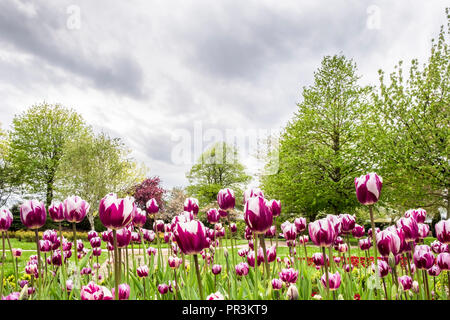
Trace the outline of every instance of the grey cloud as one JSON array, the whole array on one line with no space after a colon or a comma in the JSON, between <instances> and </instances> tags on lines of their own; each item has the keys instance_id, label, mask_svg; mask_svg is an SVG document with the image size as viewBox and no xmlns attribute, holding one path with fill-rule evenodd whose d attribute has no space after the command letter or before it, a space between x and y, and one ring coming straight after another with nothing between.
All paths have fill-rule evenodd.
<instances>
[{"instance_id":1,"label":"grey cloud","mask_svg":"<svg viewBox=\"0 0 450 320\"><path fill-rule=\"evenodd\" d=\"M13 1L5 0L0 3L0 41L7 45L11 45L20 50L37 58L35 68L39 68L42 62L61 68L85 79L89 79L98 89L110 90L136 98L141 98L145 96L143 89L143 76L140 66L126 53L128 48L124 48L119 52L103 55L96 54L91 48L87 48L85 43L79 42L66 26L67 13L65 12L67 5L56 5L50 6L43 2L27 2L35 5L35 15L28 15L18 8Z\"/></svg>"}]
</instances>

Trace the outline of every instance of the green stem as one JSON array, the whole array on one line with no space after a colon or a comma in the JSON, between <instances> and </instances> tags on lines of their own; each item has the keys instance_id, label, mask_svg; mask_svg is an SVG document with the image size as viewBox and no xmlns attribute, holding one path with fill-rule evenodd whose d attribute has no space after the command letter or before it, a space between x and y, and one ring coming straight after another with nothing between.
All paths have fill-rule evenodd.
<instances>
[{"instance_id":1,"label":"green stem","mask_svg":"<svg viewBox=\"0 0 450 320\"><path fill-rule=\"evenodd\" d=\"M254 263L255 279L255 300L257 300L259 299L259 295L258 274L258 265L257 261L258 251L258 244L257 240L258 240L256 233L252 233L254 234L254 255L255 259Z\"/></svg>"},{"instance_id":2,"label":"green stem","mask_svg":"<svg viewBox=\"0 0 450 320\"><path fill-rule=\"evenodd\" d=\"M76 265L78 269L78 258L77 247L76 230L76 224L74 223L72 223L73 227L73 236L74 248L74 252L76 264Z\"/></svg>"},{"instance_id":3,"label":"green stem","mask_svg":"<svg viewBox=\"0 0 450 320\"><path fill-rule=\"evenodd\" d=\"M5 250L5 244L4 233L2 230L2 245L3 243L2 250L2 257L1 261L2 265L1 275L0 284L0 297L2 297L3 291L4 270L4 266L6 261Z\"/></svg>"},{"instance_id":4,"label":"green stem","mask_svg":"<svg viewBox=\"0 0 450 320\"><path fill-rule=\"evenodd\" d=\"M263 253L265 262L266 272L266 279L269 279L270 275L270 267L268 262L266 249L264 237L264 234L261 234L259 235L262 249L263 249Z\"/></svg>"},{"instance_id":5,"label":"green stem","mask_svg":"<svg viewBox=\"0 0 450 320\"><path fill-rule=\"evenodd\" d=\"M197 254L194 254L194 260L196 271L197 279L199 290L199 292L201 300L204 300L203 290L201 280L199 269L198 258Z\"/></svg>"},{"instance_id":6,"label":"green stem","mask_svg":"<svg viewBox=\"0 0 450 320\"><path fill-rule=\"evenodd\" d=\"M13 263L15 275L16 288L18 288L19 283L18 280L18 272L17 259L14 258L12 248L9 237L7 230L6 233L5 231L8 244L10 250L11 256ZM1 293L0 295L1 297Z\"/></svg>"},{"instance_id":7,"label":"green stem","mask_svg":"<svg viewBox=\"0 0 450 320\"><path fill-rule=\"evenodd\" d=\"M120 280L119 276L120 276L119 272L118 263L118 254L117 241L117 237L116 230L113 229L113 237L114 245L113 243L114 249L114 268L115 286L115 290L114 299L117 300L118 300L118 285Z\"/></svg>"},{"instance_id":8,"label":"green stem","mask_svg":"<svg viewBox=\"0 0 450 320\"><path fill-rule=\"evenodd\" d=\"M369 210L371 222L372 234L372 243L373 247L375 264L375 268L376 272L375 273L375 277L378 278L378 254L376 238L376 232L374 219L373 214L373 205L369 205ZM377 287L375 287L375 295L377 295L378 297ZM378 281L375 282L378 283Z\"/></svg>"},{"instance_id":9,"label":"green stem","mask_svg":"<svg viewBox=\"0 0 450 320\"><path fill-rule=\"evenodd\" d=\"M326 287L327 297L329 300L329 295L330 291L329 286L328 266L326 258L326 254L325 247L322 247L322 252L324 261L324 265L326 278ZM330 264L331 262L331 257L330 259Z\"/></svg>"},{"instance_id":10,"label":"green stem","mask_svg":"<svg viewBox=\"0 0 450 320\"><path fill-rule=\"evenodd\" d=\"M66 285L66 280L67 276L66 273L64 256L63 245L62 225L62 224L63 223L59 222L60 243L61 260L62 258L61 265L62 281L63 283L62 284L64 299L66 299L68 298L67 294Z\"/></svg>"},{"instance_id":11,"label":"green stem","mask_svg":"<svg viewBox=\"0 0 450 320\"><path fill-rule=\"evenodd\" d=\"M38 262L38 286L39 290L38 294L38 298L40 298L41 288L41 280L42 276L41 271L41 262L40 255L39 240L38 229L35 229L35 239L37 248Z\"/></svg>"}]
</instances>

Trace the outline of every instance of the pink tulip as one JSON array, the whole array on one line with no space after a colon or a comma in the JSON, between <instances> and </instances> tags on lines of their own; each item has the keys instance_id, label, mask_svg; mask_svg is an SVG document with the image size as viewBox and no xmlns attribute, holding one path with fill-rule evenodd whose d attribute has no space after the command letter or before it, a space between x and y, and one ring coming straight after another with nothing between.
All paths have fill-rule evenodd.
<instances>
[{"instance_id":1,"label":"pink tulip","mask_svg":"<svg viewBox=\"0 0 450 320\"><path fill-rule=\"evenodd\" d=\"M212 208L208 210L206 214L207 215L207 219L209 223L214 224L218 223L220 219L220 214L218 210L214 208Z\"/></svg>"},{"instance_id":2,"label":"pink tulip","mask_svg":"<svg viewBox=\"0 0 450 320\"><path fill-rule=\"evenodd\" d=\"M136 209L134 213L133 222L134 226L139 228L143 227L146 221L146 212L136 207Z\"/></svg>"},{"instance_id":3,"label":"pink tulip","mask_svg":"<svg viewBox=\"0 0 450 320\"><path fill-rule=\"evenodd\" d=\"M222 266L217 264L213 265L212 269L212 273L215 275L216 275L220 274L222 270Z\"/></svg>"},{"instance_id":4,"label":"pink tulip","mask_svg":"<svg viewBox=\"0 0 450 320\"><path fill-rule=\"evenodd\" d=\"M249 249L247 248L243 248L238 250L238 255L241 257L246 257L249 251Z\"/></svg>"},{"instance_id":5,"label":"pink tulip","mask_svg":"<svg viewBox=\"0 0 450 320\"><path fill-rule=\"evenodd\" d=\"M195 216L198 214L199 208L199 203L197 199L195 198L187 198L184 203L184 211L192 212Z\"/></svg>"},{"instance_id":6,"label":"pink tulip","mask_svg":"<svg viewBox=\"0 0 450 320\"><path fill-rule=\"evenodd\" d=\"M287 224L284 224L283 228L282 229L283 233L283 237L287 240L295 240L297 236L297 228L294 224L287 222Z\"/></svg>"},{"instance_id":7,"label":"pink tulip","mask_svg":"<svg viewBox=\"0 0 450 320\"><path fill-rule=\"evenodd\" d=\"M90 243L92 248L96 248L101 246L101 238L99 237L94 237L90 239Z\"/></svg>"},{"instance_id":8,"label":"pink tulip","mask_svg":"<svg viewBox=\"0 0 450 320\"><path fill-rule=\"evenodd\" d=\"M143 265L143 266L138 267L136 270L138 277L143 278L147 277L149 274L149 269L147 265Z\"/></svg>"},{"instance_id":9,"label":"pink tulip","mask_svg":"<svg viewBox=\"0 0 450 320\"><path fill-rule=\"evenodd\" d=\"M417 222L418 223L423 223L425 222L427 213L425 209L420 208L418 209L411 209L405 212L405 217L410 217L414 218Z\"/></svg>"},{"instance_id":10,"label":"pink tulip","mask_svg":"<svg viewBox=\"0 0 450 320\"><path fill-rule=\"evenodd\" d=\"M301 217L294 219L294 223L297 229L297 233L300 233L306 230L307 225L306 220L306 218Z\"/></svg>"},{"instance_id":11,"label":"pink tulip","mask_svg":"<svg viewBox=\"0 0 450 320\"><path fill-rule=\"evenodd\" d=\"M245 204L249 199L253 197L257 197L260 196L264 198L264 195L261 189L257 188L250 188L245 191L243 197L244 195L243 203Z\"/></svg>"},{"instance_id":12,"label":"pink tulip","mask_svg":"<svg viewBox=\"0 0 450 320\"><path fill-rule=\"evenodd\" d=\"M406 275L403 276L399 277L398 276L398 281L402 288L406 291L411 289L412 287L412 282L413 282L412 278Z\"/></svg>"},{"instance_id":13,"label":"pink tulip","mask_svg":"<svg viewBox=\"0 0 450 320\"><path fill-rule=\"evenodd\" d=\"M13 254L14 257L17 258L21 256L22 254L22 249L18 248L18 249L13 248L12 250Z\"/></svg>"},{"instance_id":14,"label":"pink tulip","mask_svg":"<svg viewBox=\"0 0 450 320\"><path fill-rule=\"evenodd\" d=\"M268 208L267 201L263 197L260 196L256 197L252 197L246 202L245 206L244 215L244 219L247 225L254 233L259 234L264 233L271 227L273 220L272 211Z\"/></svg>"},{"instance_id":15,"label":"pink tulip","mask_svg":"<svg viewBox=\"0 0 450 320\"><path fill-rule=\"evenodd\" d=\"M383 278L388 275L391 270L391 269L386 261L382 260L378 261L378 273L379 277Z\"/></svg>"},{"instance_id":16,"label":"pink tulip","mask_svg":"<svg viewBox=\"0 0 450 320\"><path fill-rule=\"evenodd\" d=\"M178 223L175 228L174 232L174 236L178 246L184 254L198 254L204 249L209 247L209 242L208 244L205 228L202 222L194 220L184 223Z\"/></svg>"},{"instance_id":17,"label":"pink tulip","mask_svg":"<svg viewBox=\"0 0 450 320\"><path fill-rule=\"evenodd\" d=\"M437 264L441 270L445 270L449 271L450 269L450 253L445 252L438 254L436 261Z\"/></svg>"},{"instance_id":18,"label":"pink tulip","mask_svg":"<svg viewBox=\"0 0 450 320\"><path fill-rule=\"evenodd\" d=\"M224 300L224 296L219 292L215 292L217 293L213 293L207 296L206 300Z\"/></svg>"},{"instance_id":19,"label":"pink tulip","mask_svg":"<svg viewBox=\"0 0 450 320\"><path fill-rule=\"evenodd\" d=\"M389 256L389 253L394 253L392 254L396 255L400 252L401 246L401 240L399 236L396 232L389 230L384 230L379 232L376 236L377 246L379 251L382 256Z\"/></svg>"},{"instance_id":20,"label":"pink tulip","mask_svg":"<svg viewBox=\"0 0 450 320\"><path fill-rule=\"evenodd\" d=\"M281 202L278 200L271 200L269 201L268 202L268 206L272 213L273 218L274 217L276 217L280 216L281 212Z\"/></svg>"},{"instance_id":21,"label":"pink tulip","mask_svg":"<svg viewBox=\"0 0 450 320\"><path fill-rule=\"evenodd\" d=\"M442 220L435 224L435 230L437 239L442 243L449 244L450 244L450 219L446 220Z\"/></svg>"},{"instance_id":22,"label":"pink tulip","mask_svg":"<svg viewBox=\"0 0 450 320\"><path fill-rule=\"evenodd\" d=\"M237 227L236 223L231 223L230 226L230 231L233 233L237 232Z\"/></svg>"},{"instance_id":23,"label":"pink tulip","mask_svg":"<svg viewBox=\"0 0 450 320\"><path fill-rule=\"evenodd\" d=\"M153 199L148 200L146 204L146 210L149 215L154 215L159 212L159 207L157 203L156 199L152 198Z\"/></svg>"},{"instance_id":24,"label":"pink tulip","mask_svg":"<svg viewBox=\"0 0 450 320\"><path fill-rule=\"evenodd\" d=\"M151 255L155 256L157 253L157 249L152 247L149 247L146 251L149 256L153 256Z\"/></svg>"},{"instance_id":25,"label":"pink tulip","mask_svg":"<svg viewBox=\"0 0 450 320\"><path fill-rule=\"evenodd\" d=\"M13 292L9 294L10 295L4 296L2 298L2 300L19 300L20 294L20 292Z\"/></svg>"},{"instance_id":26,"label":"pink tulip","mask_svg":"<svg viewBox=\"0 0 450 320\"><path fill-rule=\"evenodd\" d=\"M95 284L96 283L92 281L87 285L82 287L80 294L81 298L81 300L103 300L103 298L104 294L102 289L99 285Z\"/></svg>"},{"instance_id":27,"label":"pink tulip","mask_svg":"<svg viewBox=\"0 0 450 320\"><path fill-rule=\"evenodd\" d=\"M328 278L329 289L332 291L336 290L340 287L341 281L341 277L338 271L334 274L328 272ZM326 276L326 274L323 274L321 278L321 282L325 289L327 287Z\"/></svg>"},{"instance_id":28,"label":"pink tulip","mask_svg":"<svg viewBox=\"0 0 450 320\"><path fill-rule=\"evenodd\" d=\"M417 245L415 248L413 257L414 261L414 263L418 269L426 269L424 270L431 268L434 264L435 258L432 252L430 247L427 245Z\"/></svg>"},{"instance_id":29,"label":"pink tulip","mask_svg":"<svg viewBox=\"0 0 450 320\"><path fill-rule=\"evenodd\" d=\"M166 284L159 284L157 288L160 294L163 295L167 293L168 293L169 289L169 286Z\"/></svg>"},{"instance_id":30,"label":"pink tulip","mask_svg":"<svg viewBox=\"0 0 450 320\"><path fill-rule=\"evenodd\" d=\"M45 223L47 215L46 210L44 203L37 200L26 200L20 207L20 217L22 222L27 228L32 229L37 229L43 226Z\"/></svg>"},{"instance_id":31,"label":"pink tulip","mask_svg":"<svg viewBox=\"0 0 450 320\"><path fill-rule=\"evenodd\" d=\"M368 233L369 238L372 238L372 228L369 228ZM376 233L379 233L381 231L380 228L376 227L375 229Z\"/></svg>"},{"instance_id":32,"label":"pink tulip","mask_svg":"<svg viewBox=\"0 0 450 320\"><path fill-rule=\"evenodd\" d=\"M348 251L348 245L345 243L341 244L339 244L338 247L338 251L342 253L344 253Z\"/></svg>"},{"instance_id":33,"label":"pink tulip","mask_svg":"<svg viewBox=\"0 0 450 320\"><path fill-rule=\"evenodd\" d=\"M48 210L50 217L54 222L60 222L64 221L65 217L64 216L64 207L63 203L57 202L53 203L52 203Z\"/></svg>"},{"instance_id":34,"label":"pink tulip","mask_svg":"<svg viewBox=\"0 0 450 320\"><path fill-rule=\"evenodd\" d=\"M97 256L95 257L101 256L102 250L102 248L100 247L94 247L92 250L92 252L93 256Z\"/></svg>"},{"instance_id":35,"label":"pink tulip","mask_svg":"<svg viewBox=\"0 0 450 320\"><path fill-rule=\"evenodd\" d=\"M243 262L242 262L235 266L236 275L237 274L239 276L246 276L248 274L249 270L249 265L247 263Z\"/></svg>"},{"instance_id":36,"label":"pink tulip","mask_svg":"<svg viewBox=\"0 0 450 320\"><path fill-rule=\"evenodd\" d=\"M274 279L270 282L272 283L272 288L275 290L280 290L282 288L283 282L279 279Z\"/></svg>"},{"instance_id":37,"label":"pink tulip","mask_svg":"<svg viewBox=\"0 0 450 320\"><path fill-rule=\"evenodd\" d=\"M247 255L247 261L250 266L253 267L255 266L255 253L252 249ZM264 254L262 248L260 248L262 247L258 248L257 262L258 267L263 261L264 263Z\"/></svg>"},{"instance_id":38,"label":"pink tulip","mask_svg":"<svg viewBox=\"0 0 450 320\"><path fill-rule=\"evenodd\" d=\"M126 197L122 199L118 198L115 194L111 193L106 196L100 201L99 210L99 217L101 221L105 227L110 229L117 230L121 229L129 225L132 220L136 205L135 205L133 197Z\"/></svg>"},{"instance_id":39,"label":"pink tulip","mask_svg":"<svg viewBox=\"0 0 450 320\"><path fill-rule=\"evenodd\" d=\"M277 253L276 252L276 245L274 245L272 246L266 250L267 259L269 263L275 261Z\"/></svg>"},{"instance_id":40,"label":"pink tulip","mask_svg":"<svg viewBox=\"0 0 450 320\"><path fill-rule=\"evenodd\" d=\"M382 182L383 182L382 178L375 173L368 173L370 174L360 176L359 178L355 178L356 195L359 202L364 205L371 205L377 202L379 198L382 187Z\"/></svg>"},{"instance_id":41,"label":"pink tulip","mask_svg":"<svg viewBox=\"0 0 450 320\"><path fill-rule=\"evenodd\" d=\"M310 238L306 235L302 235L304 236L299 236L298 240L300 244L304 244L308 243L309 239Z\"/></svg>"},{"instance_id":42,"label":"pink tulip","mask_svg":"<svg viewBox=\"0 0 450 320\"><path fill-rule=\"evenodd\" d=\"M414 218L410 217L409 218L401 217L397 223L397 227L402 229L403 230L406 242L416 241L419 237L419 228L417 222Z\"/></svg>"},{"instance_id":43,"label":"pink tulip","mask_svg":"<svg viewBox=\"0 0 450 320\"><path fill-rule=\"evenodd\" d=\"M96 237L99 237L98 233L96 231L92 230L93 231L89 231L87 235L87 236L89 242L92 238Z\"/></svg>"},{"instance_id":44,"label":"pink tulip","mask_svg":"<svg viewBox=\"0 0 450 320\"><path fill-rule=\"evenodd\" d=\"M119 284L118 289L118 300L127 300L129 299L130 291L130 287L128 284L124 283L125 284ZM112 288L112 297L116 296L115 295L115 290L116 289Z\"/></svg>"},{"instance_id":45,"label":"pink tulip","mask_svg":"<svg viewBox=\"0 0 450 320\"><path fill-rule=\"evenodd\" d=\"M155 232L165 232L165 225L163 220L156 220L153 224L153 228Z\"/></svg>"},{"instance_id":46,"label":"pink tulip","mask_svg":"<svg viewBox=\"0 0 450 320\"><path fill-rule=\"evenodd\" d=\"M347 214L340 214L339 217L341 221L342 227L342 232L348 234L346 233L351 233L356 224L356 220L355 216Z\"/></svg>"},{"instance_id":47,"label":"pink tulip","mask_svg":"<svg viewBox=\"0 0 450 320\"><path fill-rule=\"evenodd\" d=\"M418 226L418 231L419 235L418 237L419 239L423 239L427 237L429 233L430 229L429 225L423 223L419 223Z\"/></svg>"},{"instance_id":48,"label":"pink tulip","mask_svg":"<svg viewBox=\"0 0 450 320\"><path fill-rule=\"evenodd\" d=\"M225 210L229 210L234 208L235 206L235 196L233 190L228 188L223 189L219 190L217 197L217 201L220 208L220 209Z\"/></svg>"},{"instance_id":49,"label":"pink tulip","mask_svg":"<svg viewBox=\"0 0 450 320\"><path fill-rule=\"evenodd\" d=\"M84 200L77 196L71 196L64 200L63 204L64 206L64 217L68 222L77 223L81 222L85 217L90 209L90 205Z\"/></svg>"},{"instance_id":50,"label":"pink tulip","mask_svg":"<svg viewBox=\"0 0 450 320\"><path fill-rule=\"evenodd\" d=\"M357 224L356 223L352 231L352 233L353 237L357 239L364 237L365 233L365 231L364 227Z\"/></svg>"},{"instance_id":51,"label":"pink tulip","mask_svg":"<svg viewBox=\"0 0 450 320\"><path fill-rule=\"evenodd\" d=\"M178 268L181 264L182 263L182 259L176 256L169 256L168 261L169 267L173 269L174 269Z\"/></svg>"},{"instance_id":52,"label":"pink tulip","mask_svg":"<svg viewBox=\"0 0 450 320\"><path fill-rule=\"evenodd\" d=\"M310 223L308 227L311 240L315 245L322 247L329 247L333 244L334 240L337 235L333 224L332 224L328 218L324 218Z\"/></svg>"},{"instance_id":53,"label":"pink tulip","mask_svg":"<svg viewBox=\"0 0 450 320\"><path fill-rule=\"evenodd\" d=\"M317 266L324 266L325 264L324 258L322 253L318 252L317 252L312 255L312 259L313 263ZM329 263L329 259L327 255L326 254L327 264Z\"/></svg>"},{"instance_id":54,"label":"pink tulip","mask_svg":"<svg viewBox=\"0 0 450 320\"><path fill-rule=\"evenodd\" d=\"M297 281L298 275L298 271L292 268L284 268L286 269L282 269L279 273L280 280L281 280L286 283L296 283Z\"/></svg>"},{"instance_id":55,"label":"pink tulip","mask_svg":"<svg viewBox=\"0 0 450 320\"><path fill-rule=\"evenodd\" d=\"M155 232L153 230L143 229L142 228L143 236L144 240L148 242L153 242L156 236Z\"/></svg>"},{"instance_id":56,"label":"pink tulip","mask_svg":"<svg viewBox=\"0 0 450 320\"><path fill-rule=\"evenodd\" d=\"M431 267L431 268L427 270L427 273L431 276L438 277L441 272L441 270L438 264L436 264Z\"/></svg>"},{"instance_id":57,"label":"pink tulip","mask_svg":"<svg viewBox=\"0 0 450 320\"><path fill-rule=\"evenodd\" d=\"M131 231L129 228L125 227L116 231L117 239L117 247L120 248L124 248L130 244L131 240ZM112 243L113 245L115 244L113 243Z\"/></svg>"}]
</instances>

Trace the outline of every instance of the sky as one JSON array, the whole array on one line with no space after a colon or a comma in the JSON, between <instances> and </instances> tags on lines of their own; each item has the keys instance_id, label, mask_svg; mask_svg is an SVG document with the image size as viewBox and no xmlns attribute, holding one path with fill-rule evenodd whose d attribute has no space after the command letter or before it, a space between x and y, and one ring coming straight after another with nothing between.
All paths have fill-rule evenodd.
<instances>
[{"instance_id":1,"label":"sky","mask_svg":"<svg viewBox=\"0 0 450 320\"><path fill-rule=\"evenodd\" d=\"M35 104L44 102L61 104L77 111L96 132L102 131L122 139L132 151L132 156L150 169L149 176L159 175L165 188L187 185L186 173L204 150L216 141L231 139L237 135L246 138L240 151L241 160L253 176L263 164L255 158L257 140L281 130L293 116L301 99L302 88L312 84L314 72L325 55L343 54L357 63L361 84L378 84L378 69L391 73L400 59L407 62L416 57L423 64L429 55L432 38L438 35L440 26L445 24L445 1L388 1L332 0L326 1L204 0L141 0L114 1L108 0L38 0L32 1L0 0L0 124L3 129L10 129L13 117Z\"/></svg>"}]
</instances>

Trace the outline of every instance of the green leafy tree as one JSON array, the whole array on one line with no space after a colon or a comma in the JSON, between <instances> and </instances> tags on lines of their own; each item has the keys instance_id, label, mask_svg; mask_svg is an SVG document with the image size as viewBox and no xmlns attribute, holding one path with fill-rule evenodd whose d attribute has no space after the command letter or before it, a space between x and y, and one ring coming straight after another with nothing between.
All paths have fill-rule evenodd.
<instances>
[{"instance_id":1,"label":"green leafy tree","mask_svg":"<svg viewBox=\"0 0 450 320\"><path fill-rule=\"evenodd\" d=\"M10 141L7 133L0 128L0 206L6 205L11 196L16 192L18 192L17 188L18 182L18 178L13 169L13 167L9 158L10 150Z\"/></svg>"},{"instance_id":2,"label":"green leafy tree","mask_svg":"<svg viewBox=\"0 0 450 320\"><path fill-rule=\"evenodd\" d=\"M223 142L219 142L203 153L200 157L197 162L186 175L190 184L187 188L187 193L199 199L201 207L216 201L218 191L223 188L231 188L235 193L238 202L242 195L242 189L252 178L245 173L245 168L238 160L238 152L236 148Z\"/></svg>"},{"instance_id":3,"label":"green leafy tree","mask_svg":"<svg viewBox=\"0 0 450 320\"><path fill-rule=\"evenodd\" d=\"M10 144L9 157L15 173L20 179L20 183L25 186L27 192L34 194L40 194L45 198L46 206L50 205L54 195L55 175L62 156L65 143L72 140L76 140L76 137L84 132L86 128L84 121L80 115L73 110L69 109L57 104L52 105L45 103L34 105L21 114L14 117L11 131L10 132Z\"/></svg>"},{"instance_id":4,"label":"green leafy tree","mask_svg":"<svg viewBox=\"0 0 450 320\"><path fill-rule=\"evenodd\" d=\"M65 145L63 155L56 176L57 180L56 184L58 195L61 199L71 195L77 195L89 202L91 208L87 219L91 229L97 229L94 218L97 213L99 205L99 201L107 194L111 192L117 193L119 197L126 195L132 186L145 179L146 168L138 165L134 159L130 157L130 151L119 138L111 138L106 133L93 134L89 129L79 140L69 142Z\"/></svg>"},{"instance_id":5,"label":"green leafy tree","mask_svg":"<svg viewBox=\"0 0 450 320\"><path fill-rule=\"evenodd\" d=\"M443 207L450 211L449 191L450 185L449 164L450 145L448 139L450 135L450 115L449 111L450 101L450 55L449 44L450 22L449 8L447 11L447 24L446 31L442 25L437 41L432 40L431 53L427 62L420 68L417 59L412 60L406 80L401 60L386 82L384 71L380 71L380 89L375 98L375 102L366 119L366 146L379 163L379 170L384 179L383 198L389 201L390 206L397 209L400 216L406 209L422 207L434 216L439 215L438 207Z\"/></svg>"},{"instance_id":6,"label":"green leafy tree","mask_svg":"<svg viewBox=\"0 0 450 320\"><path fill-rule=\"evenodd\" d=\"M370 164L358 150L362 140L360 115L364 113L370 98L371 87L359 85L356 64L342 55L324 57L320 67L314 74L314 84L303 88L303 98L294 117L280 135L277 161L279 161L278 173L261 177L262 186L266 196L281 200L284 214L302 214L314 219L318 213L324 211L331 213L354 212L358 204L355 194L354 178L367 171ZM273 161L269 161L265 167L273 167Z\"/></svg>"}]
</instances>

